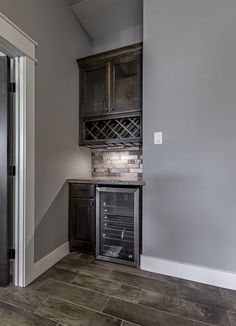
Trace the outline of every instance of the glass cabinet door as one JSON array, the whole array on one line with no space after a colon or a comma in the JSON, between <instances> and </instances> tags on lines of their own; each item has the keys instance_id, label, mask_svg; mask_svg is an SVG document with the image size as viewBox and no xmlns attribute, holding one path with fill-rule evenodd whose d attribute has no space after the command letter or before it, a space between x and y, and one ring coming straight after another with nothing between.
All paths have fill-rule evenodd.
<instances>
[{"instance_id":1,"label":"glass cabinet door","mask_svg":"<svg viewBox=\"0 0 236 326\"><path fill-rule=\"evenodd\" d=\"M108 110L107 107L107 69L105 65L104 67L100 67L88 70L84 72L84 96L83 115L94 115L99 114Z\"/></svg>"},{"instance_id":2,"label":"glass cabinet door","mask_svg":"<svg viewBox=\"0 0 236 326\"><path fill-rule=\"evenodd\" d=\"M121 60L113 64L113 96L112 111L124 112L129 111L137 110L141 110L142 102L142 80L141 76L142 72L141 55L139 55L132 58L125 60Z\"/></svg>"},{"instance_id":3,"label":"glass cabinet door","mask_svg":"<svg viewBox=\"0 0 236 326\"><path fill-rule=\"evenodd\" d=\"M98 258L104 257L107 260L128 262L128 264L137 264L138 256L138 229L137 222L138 218L137 213L137 201L135 193L139 190L131 189L99 188L99 197L97 205L97 244L96 249Z\"/></svg>"}]
</instances>

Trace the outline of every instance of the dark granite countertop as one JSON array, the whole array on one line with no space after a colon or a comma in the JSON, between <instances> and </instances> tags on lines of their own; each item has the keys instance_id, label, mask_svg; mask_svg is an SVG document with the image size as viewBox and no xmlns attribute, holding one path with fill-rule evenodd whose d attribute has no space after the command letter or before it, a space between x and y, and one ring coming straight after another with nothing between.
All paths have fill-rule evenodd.
<instances>
[{"instance_id":1,"label":"dark granite countertop","mask_svg":"<svg viewBox=\"0 0 236 326\"><path fill-rule=\"evenodd\" d=\"M142 178L132 179L134 178L130 179L117 177L112 177L106 176L108 177L94 177L88 178L68 179L67 182L70 183L84 183L93 184L120 185L127 185L142 186L146 184Z\"/></svg>"}]
</instances>

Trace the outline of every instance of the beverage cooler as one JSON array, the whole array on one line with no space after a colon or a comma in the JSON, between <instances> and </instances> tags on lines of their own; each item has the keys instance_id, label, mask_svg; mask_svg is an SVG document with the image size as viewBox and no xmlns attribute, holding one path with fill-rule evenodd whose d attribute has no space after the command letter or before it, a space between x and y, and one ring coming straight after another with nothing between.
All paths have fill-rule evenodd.
<instances>
[{"instance_id":1,"label":"beverage cooler","mask_svg":"<svg viewBox=\"0 0 236 326\"><path fill-rule=\"evenodd\" d=\"M139 248L140 239L139 235L140 213L139 188L97 187L96 204L96 258L98 259L130 265L139 266Z\"/></svg>"}]
</instances>

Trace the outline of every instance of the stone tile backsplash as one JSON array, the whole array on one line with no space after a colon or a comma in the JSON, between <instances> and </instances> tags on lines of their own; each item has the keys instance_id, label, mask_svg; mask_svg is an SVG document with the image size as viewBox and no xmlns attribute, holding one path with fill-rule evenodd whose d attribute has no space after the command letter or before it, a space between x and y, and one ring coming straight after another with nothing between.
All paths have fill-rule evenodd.
<instances>
[{"instance_id":1,"label":"stone tile backsplash","mask_svg":"<svg viewBox=\"0 0 236 326\"><path fill-rule=\"evenodd\" d=\"M92 177L111 176L118 177L131 178L142 177L143 169L143 164L142 149L136 149L118 150L104 150L98 149L92 151Z\"/></svg>"}]
</instances>

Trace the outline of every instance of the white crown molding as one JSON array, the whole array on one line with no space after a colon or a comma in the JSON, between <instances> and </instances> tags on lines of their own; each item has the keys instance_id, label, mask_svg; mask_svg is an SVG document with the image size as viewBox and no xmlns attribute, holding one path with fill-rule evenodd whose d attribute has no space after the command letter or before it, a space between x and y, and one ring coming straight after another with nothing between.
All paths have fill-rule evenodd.
<instances>
[{"instance_id":1,"label":"white crown molding","mask_svg":"<svg viewBox=\"0 0 236 326\"><path fill-rule=\"evenodd\" d=\"M0 11L0 17L4 20L16 30L20 33L33 44L36 46L38 45L36 41L35 41L29 36L24 32L16 25L11 21L2 13Z\"/></svg>"},{"instance_id":2,"label":"white crown molding","mask_svg":"<svg viewBox=\"0 0 236 326\"><path fill-rule=\"evenodd\" d=\"M19 28L12 22L3 14L0 11L0 36L1 50L8 55L14 56L18 56L23 55L29 57L31 60L36 61L35 53L35 49L37 45L37 42L36 42Z\"/></svg>"}]
</instances>

